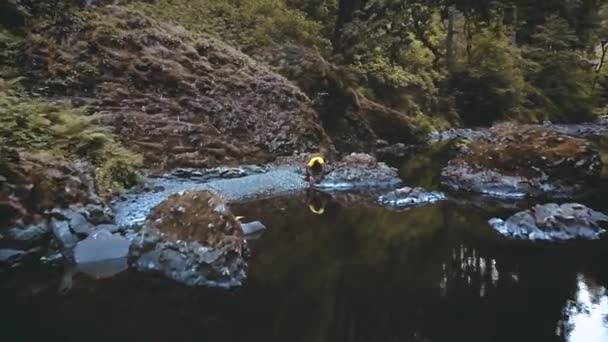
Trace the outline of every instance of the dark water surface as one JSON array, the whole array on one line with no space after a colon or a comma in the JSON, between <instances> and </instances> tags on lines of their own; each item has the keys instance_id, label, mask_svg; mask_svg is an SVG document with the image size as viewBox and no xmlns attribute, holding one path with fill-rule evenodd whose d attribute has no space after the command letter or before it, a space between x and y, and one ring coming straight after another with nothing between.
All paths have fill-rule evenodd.
<instances>
[{"instance_id":1,"label":"dark water surface","mask_svg":"<svg viewBox=\"0 0 608 342\"><path fill-rule=\"evenodd\" d=\"M605 242L555 246L510 243L495 235L485 223L490 216L513 212L513 208L503 203L477 199L457 199L404 211L392 211L372 205L359 204L356 197L339 196L334 199L321 199L326 211L321 215L311 213L306 197L302 195L234 205L236 214L259 218L270 228L253 244L248 283L244 287L230 291L185 287L154 276L127 271L109 279L93 280L84 275L75 275L72 290L64 294L58 293L63 270L44 268L1 275L1 332L5 341L63 340L96 341L136 340L149 341L537 341L564 341L583 342L608 341L608 248Z\"/></svg>"},{"instance_id":2,"label":"dark water surface","mask_svg":"<svg viewBox=\"0 0 608 342\"><path fill-rule=\"evenodd\" d=\"M530 207L531 203L494 201L481 197L451 197L448 201L402 211L385 209L365 200L358 194L298 194L290 196L231 205L235 214L261 220L269 227L260 238L251 242L252 255L247 282L243 287L229 291L203 288L188 288L157 276L126 271L110 279L95 280L83 274L74 274L71 291L60 291L70 270L43 266L0 274L0 331L3 341L287 341L422 341L537 342L541 341L608 342L608 241L555 245L516 243L501 238L490 229L486 220L496 216L505 218L516 211ZM437 184L441 160L446 157L445 151L440 149L408 161L400 174L411 184L434 188ZM592 208L608 212L608 202L602 186L596 196L585 201Z\"/></svg>"}]
</instances>

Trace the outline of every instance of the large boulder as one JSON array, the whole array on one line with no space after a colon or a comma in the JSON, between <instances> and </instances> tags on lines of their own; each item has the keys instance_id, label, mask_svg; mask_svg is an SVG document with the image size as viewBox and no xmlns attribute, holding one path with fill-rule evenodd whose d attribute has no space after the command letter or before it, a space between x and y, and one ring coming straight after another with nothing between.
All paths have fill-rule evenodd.
<instances>
[{"instance_id":1,"label":"large boulder","mask_svg":"<svg viewBox=\"0 0 608 342\"><path fill-rule=\"evenodd\" d=\"M442 183L453 189L486 194L501 197L562 197L571 196L580 192L600 174L602 165L599 153L587 141L567 136L535 126L527 126L511 124L501 124L490 129L490 134L474 140L464 147L459 156L452 160L442 172Z\"/></svg>"},{"instance_id":2,"label":"large boulder","mask_svg":"<svg viewBox=\"0 0 608 342\"><path fill-rule=\"evenodd\" d=\"M159 272L178 282L193 286L199 285L228 287L240 285L244 279L246 264L243 258L246 246L240 224L229 210L224 200L213 193L207 190L172 195L153 209L140 232L133 240L132 253L132 263L138 270Z\"/></svg>"},{"instance_id":3,"label":"large boulder","mask_svg":"<svg viewBox=\"0 0 608 342\"><path fill-rule=\"evenodd\" d=\"M579 239L592 240L600 238L605 232L605 228L608 224L608 216L600 212L595 211L580 204L570 203L559 205L551 202L550 204L538 205L529 210L523 211L515 214L506 220L495 218L491 219L489 222L494 229L501 234L515 239L528 240L534 240L555 241Z\"/></svg>"},{"instance_id":4,"label":"large boulder","mask_svg":"<svg viewBox=\"0 0 608 342\"><path fill-rule=\"evenodd\" d=\"M294 152L316 151L321 147L333 152L333 145L321 126L310 99L289 81L235 49L215 39L190 33L181 28L149 19L140 13L120 6L107 6L56 17L61 22L45 21L33 27L24 44L24 70L31 90L44 95L69 98L75 105L86 105L91 111L99 113L98 120L113 127L118 136L143 151L148 164L164 167L190 167L201 168L239 162L261 162Z\"/></svg>"},{"instance_id":5,"label":"large boulder","mask_svg":"<svg viewBox=\"0 0 608 342\"><path fill-rule=\"evenodd\" d=\"M361 153L353 153L346 156L340 161L328 164L329 172L317 186L318 188L327 189L342 189L359 188L382 187L390 187L398 185L401 181L396 169L376 160L375 158L367 154Z\"/></svg>"}]
</instances>

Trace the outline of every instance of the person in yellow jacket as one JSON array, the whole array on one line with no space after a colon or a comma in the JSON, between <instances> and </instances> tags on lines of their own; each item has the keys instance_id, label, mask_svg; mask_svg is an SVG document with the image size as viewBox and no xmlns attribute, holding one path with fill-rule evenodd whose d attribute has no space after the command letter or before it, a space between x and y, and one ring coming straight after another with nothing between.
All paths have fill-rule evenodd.
<instances>
[{"instance_id":1,"label":"person in yellow jacket","mask_svg":"<svg viewBox=\"0 0 608 342\"><path fill-rule=\"evenodd\" d=\"M324 176L325 172L325 160L321 156L317 156L310 159L307 164L306 171L305 180L312 185L317 184L321 182Z\"/></svg>"}]
</instances>

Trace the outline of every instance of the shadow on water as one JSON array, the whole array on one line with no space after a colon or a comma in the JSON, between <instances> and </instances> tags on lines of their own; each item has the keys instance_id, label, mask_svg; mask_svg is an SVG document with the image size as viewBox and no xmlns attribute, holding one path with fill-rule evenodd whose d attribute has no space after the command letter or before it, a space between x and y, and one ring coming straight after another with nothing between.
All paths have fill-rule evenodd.
<instances>
[{"instance_id":1,"label":"shadow on water","mask_svg":"<svg viewBox=\"0 0 608 342\"><path fill-rule=\"evenodd\" d=\"M240 215L259 219L270 228L257 240L253 241L248 281L244 287L229 292L199 288L187 288L157 277L127 271L111 279L95 280L77 274L71 293L57 294L63 275L59 269L45 268L2 275L0 292L3 308L0 321L3 333L10 341L49 340L250 341L561 341L583 342L605 341L608 299L605 288L608 284L608 273L597 260L606 260L608 252L604 242L554 247L512 244L495 235L485 222L493 213L484 206L477 208L462 200L452 200L403 211L388 210L360 200L359 195L314 197L302 195L236 204L233 210Z\"/></svg>"}]
</instances>

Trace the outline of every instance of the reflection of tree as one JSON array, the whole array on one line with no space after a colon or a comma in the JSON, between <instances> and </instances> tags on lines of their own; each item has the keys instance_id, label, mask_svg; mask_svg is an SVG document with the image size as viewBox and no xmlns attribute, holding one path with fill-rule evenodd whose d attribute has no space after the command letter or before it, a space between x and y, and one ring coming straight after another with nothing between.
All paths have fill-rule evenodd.
<instances>
[{"instance_id":1,"label":"reflection of tree","mask_svg":"<svg viewBox=\"0 0 608 342\"><path fill-rule=\"evenodd\" d=\"M474 210L444 202L399 212L376 208L345 207L336 202L323 216L309 214L304 207L300 211L288 209L289 217L268 215L261 218L270 228L253 249L258 252L250 268L250 283L269 292L273 329L273 340L350 341L411 340L412 336L427 337L433 340L476 338L482 341L517 339L530 336L539 340L550 340L555 337L555 326L561 315L562 304L574 290L573 263L561 262L558 254L516 247L492 247L496 241L483 216L479 218Z\"/></svg>"},{"instance_id":2,"label":"reflection of tree","mask_svg":"<svg viewBox=\"0 0 608 342\"><path fill-rule=\"evenodd\" d=\"M577 275L577 287L576 291L571 298L567 300L563 310L563 318L558 324L558 333L569 341L608 341L608 292L605 287L588 275L582 273Z\"/></svg>"}]
</instances>

